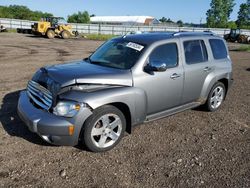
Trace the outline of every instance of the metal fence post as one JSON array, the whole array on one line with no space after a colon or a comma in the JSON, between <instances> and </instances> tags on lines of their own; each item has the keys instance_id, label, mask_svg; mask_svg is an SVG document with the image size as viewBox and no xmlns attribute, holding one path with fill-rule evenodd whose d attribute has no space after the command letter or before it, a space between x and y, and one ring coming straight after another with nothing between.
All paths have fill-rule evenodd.
<instances>
[{"instance_id":1,"label":"metal fence post","mask_svg":"<svg viewBox=\"0 0 250 188\"><path fill-rule=\"evenodd\" d=\"M139 32L140 31L146 31L144 30L151 31L160 31L158 30L165 31L163 30L168 31L168 30L173 31L180 31L184 30L193 31L197 31L206 30L214 32L220 35L226 34L229 30L230 29L220 28L204 28L188 27L182 28L184 27L177 27L163 26L161 27L156 25L156 26L152 25L152 26L134 25L129 26L123 25L124 26L117 25L113 25L93 24L81 24L77 23L73 26L77 29L75 30L83 32L90 34L94 32L100 34L123 34L124 31L126 35L129 31L136 31L137 28ZM21 28L25 28L29 26L35 22L32 21L16 19L0 18L0 24L4 24L4 26L9 28L10 29ZM250 35L250 30L244 30L244 32L248 35ZM83 28L80 27L82 26Z\"/></svg>"},{"instance_id":2,"label":"metal fence post","mask_svg":"<svg viewBox=\"0 0 250 188\"><path fill-rule=\"evenodd\" d=\"M98 31L99 36L101 33L101 24L99 24Z\"/></svg>"}]
</instances>

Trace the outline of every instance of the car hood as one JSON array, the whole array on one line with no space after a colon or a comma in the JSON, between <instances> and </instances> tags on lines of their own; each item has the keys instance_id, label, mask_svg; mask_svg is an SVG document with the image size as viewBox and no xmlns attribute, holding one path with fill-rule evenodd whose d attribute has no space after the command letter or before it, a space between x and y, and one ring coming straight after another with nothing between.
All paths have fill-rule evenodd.
<instances>
[{"instance_id":1,"label":"car hood","mask_svg":"<svg viewBox=\"0 0 250 188\"><path fill-rule=\"evenodd\" d=\"M132 86L132 76L130 71L128 70L122 70L113 68L105 67L93 64L83 61L77 61L65 64L55 65L43 68L44 70L50 78L58 83L63 87L70 85L79 84L98 84L113 85L128 86Z\"/></svg>"}]
</instances>

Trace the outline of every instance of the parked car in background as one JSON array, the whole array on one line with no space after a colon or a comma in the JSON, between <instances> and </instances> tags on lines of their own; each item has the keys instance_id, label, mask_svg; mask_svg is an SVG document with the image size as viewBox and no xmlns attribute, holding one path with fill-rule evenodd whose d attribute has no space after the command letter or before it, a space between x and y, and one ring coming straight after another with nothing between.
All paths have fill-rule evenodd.
<instances>
[{"instance_id":1,"label":"parked car in background","mask_svg":"<svg viewBox=\"0 0 250 188\"><path fill-rule=\"evenodd\" d=\"M90 150L96 152L108 151L117 145L127 130L129 134L135 125L165 117L189 109L202 105L209 111L216 111L222 104L232 83L232 64L225 41L220 37L208 32L179 32L177 33L149 33L129 35L112 39L101 46L90 57L83 60L65 64L44 67L37 71L29 82L26 90L21 92L18 104L18 114L32 132L37 133L46 141L52 144L73 146L81 142Z\"/></svg>"}]
</instances>

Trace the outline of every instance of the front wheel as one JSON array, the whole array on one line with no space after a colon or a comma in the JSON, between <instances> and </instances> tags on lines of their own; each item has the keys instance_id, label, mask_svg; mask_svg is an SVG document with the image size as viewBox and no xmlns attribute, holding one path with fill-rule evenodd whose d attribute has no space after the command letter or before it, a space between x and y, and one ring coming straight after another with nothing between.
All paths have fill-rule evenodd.
<instances>
[{"instance_id":1,"label":"front wheel","mask_svg":"<svg viewBox=\"0 0 250 188\"><path fill-rule=\"evenodd\" d=\"M212 112L217 110L221 105L224 100L226 92L226 90L224 84L220 82L217 82L213 87L210 92L206 103L205 106L207 110Z\"/></svg>"},{"instance_id":2,"label":"front wheel","mask_svg":"<svg viewBox=\"0 0 250 188\"><path fill-rule=\"evenodd\" d=\"M63 39L69 39L70 37L70 32L66 30L64 30L61 35Z\"/></svg>"},{"instance_id":3,"label":"front wheel","mask_svg":"<svg viewBox=\"0 0 250 188\"><path fill-rule=\"evenodd\" d=\"M47 30L46 34L47 38L52 39L55 37L55 31L51 29Z\"/></svg>"},{"instance_id":4,"label":"front wheel","mask_svg":"<svg viewBox=\"0 0 250 188\"><path fill-rule=\"evenodd\" d=\"M83 144L91 151L96 152L102 152L110 150L116 146L120 141L124 134L126 127L126 121L125 117L121 111L115 107L113 106L108 105L99 108L95 110L92 116L86 120L82 137Z\"/></svg>"}]
</instances>

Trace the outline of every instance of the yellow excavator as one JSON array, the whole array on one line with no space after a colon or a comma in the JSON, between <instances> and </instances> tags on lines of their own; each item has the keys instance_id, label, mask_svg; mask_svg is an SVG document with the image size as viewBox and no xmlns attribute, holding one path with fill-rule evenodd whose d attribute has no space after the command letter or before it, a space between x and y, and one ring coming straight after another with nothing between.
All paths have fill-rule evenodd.
<instances>
[{"instance_id":1,"label":"yellow excavator","mask_svg":"<svg viewBox=\"0 0 250 188\"><path fill-rule=\"evenodd\" d=\"M37 35L41 35L45 36L50 39L54 38L55 36L60 37L64 39L68 39L68 38L77 36L78 34L78 32L76 31L72 31L72 26L65 21L62 17L47 17L45 18L44 18L40 21L32 25L32 33Z\"/></svg>"}]
</instances>

